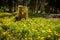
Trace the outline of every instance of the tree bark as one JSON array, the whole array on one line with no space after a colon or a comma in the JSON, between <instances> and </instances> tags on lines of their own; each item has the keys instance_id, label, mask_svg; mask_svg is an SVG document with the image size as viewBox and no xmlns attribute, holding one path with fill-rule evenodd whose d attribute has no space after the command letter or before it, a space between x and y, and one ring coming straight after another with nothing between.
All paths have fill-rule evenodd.
<instances>
[{"instance_id":1,"label":"tree bark","mask_svg":"<svg viewBox=\"0 0 60 40\"><path fill-rule=\"evenodd\" d=\"M45 12L45 4L44 6L45 0L41 0L41 9L40 7L41 13Z\"/></svg>"}]
</instances>

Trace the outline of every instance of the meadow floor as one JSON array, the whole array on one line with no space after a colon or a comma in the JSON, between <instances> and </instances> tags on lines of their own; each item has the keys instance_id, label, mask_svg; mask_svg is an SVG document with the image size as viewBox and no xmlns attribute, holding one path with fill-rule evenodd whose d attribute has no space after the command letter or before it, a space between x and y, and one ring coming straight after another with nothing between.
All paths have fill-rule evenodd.
<instances>
[{"instance_id":1,"label":"meadow floor","mask_svg":"<svg viewBox=\"0 0 60 40\"><path fill-rule=\"evenodd\" d=\"M47 18L49 19L39 17L35 18L29 18L25 20L26 19L20 19L22 20L18 21L15 22L13 15L12 17L8 17L0 18L0 40L60 40L60 18Z\"/></svg>"}]
</instances>

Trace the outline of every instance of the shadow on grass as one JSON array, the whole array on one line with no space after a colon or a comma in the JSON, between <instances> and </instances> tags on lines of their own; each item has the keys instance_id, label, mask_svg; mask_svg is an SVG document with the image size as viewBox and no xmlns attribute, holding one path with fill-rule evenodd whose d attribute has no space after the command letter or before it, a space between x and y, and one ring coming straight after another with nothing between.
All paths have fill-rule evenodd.
<instances>
[{"instance_id":1,"label":"shadow on grass","mask_svg":"<svg viewBox=\"0 0 60 40\"><path fill-rule=\"evenodd\" d=\"M29 13L29 17L31 18L35 17L38 18L36 17L48 18L60 18L60 14L56 14L48 13L38 13L32 14L34 13Z\"/></svg>"},{"instance_id":2,"label":"shadow on grass","mask_svg":"<svg viewBox=\"0 0 60 40\"><path fill-rule=\"evenodd\" d=\"M32 18L37 17L35 18L39 17L46 18L51 14L45 13L46 14L41 13L37 13L33 14L34 13L29 13L29 17Z\"/></svg>"}]
</instances>

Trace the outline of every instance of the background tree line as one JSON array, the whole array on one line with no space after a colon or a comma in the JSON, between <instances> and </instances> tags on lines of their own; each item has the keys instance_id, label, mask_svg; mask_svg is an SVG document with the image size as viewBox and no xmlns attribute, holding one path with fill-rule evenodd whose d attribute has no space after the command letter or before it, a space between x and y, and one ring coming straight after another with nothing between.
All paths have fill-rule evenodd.
<instances>
[{"instance_id":1,"label":"background tree line","mask_svg":"<svg viewBox=\"0 0 60 40\"><path fill-rule=\"evenodd\" d=\"M0 11L9 12L15 12L17 9L18 5L23 5L28 7L33 13L33 14L36 13L58 13L60 10L60 5L59 7L60 1L58 0L0 0Z\"/></svg>"}]
</instances>

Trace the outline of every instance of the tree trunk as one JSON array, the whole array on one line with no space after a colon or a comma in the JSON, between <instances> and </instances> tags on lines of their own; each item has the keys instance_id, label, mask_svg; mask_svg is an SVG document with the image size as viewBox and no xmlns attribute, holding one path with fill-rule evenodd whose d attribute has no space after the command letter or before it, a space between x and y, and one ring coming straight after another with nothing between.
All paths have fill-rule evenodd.
<instances>
[{"instance_id":1,"label":"tree trunk","mask_svg":"<svg viewBox=\"0 0 60 40\"><path fill-rule=\"evenodd\" d=\"M8 1L9 9L10 14L12 11L12 9L13 5L12 0L10 0Z\"/></svg>"},{"instance_id":2,"label":"tree trunk","mask_svg":"<svg viewBox=\"0 0 60 40\"><path fill-rule=\"evenodd\" d=\"M45 0L41 0L41 9L40 7L41 13L45 12L45 4L44 6Z\"/></svg>"},{"instance_id":3,"label":"tree trunk","mask_svg":"<svg viewBox=\"0 0 60 40\"><path fill-rule=\"evenodd\" d=\"M36 0L36 4L35 13L38 13L38 0Z\"/></svg>"}]
</instances>

